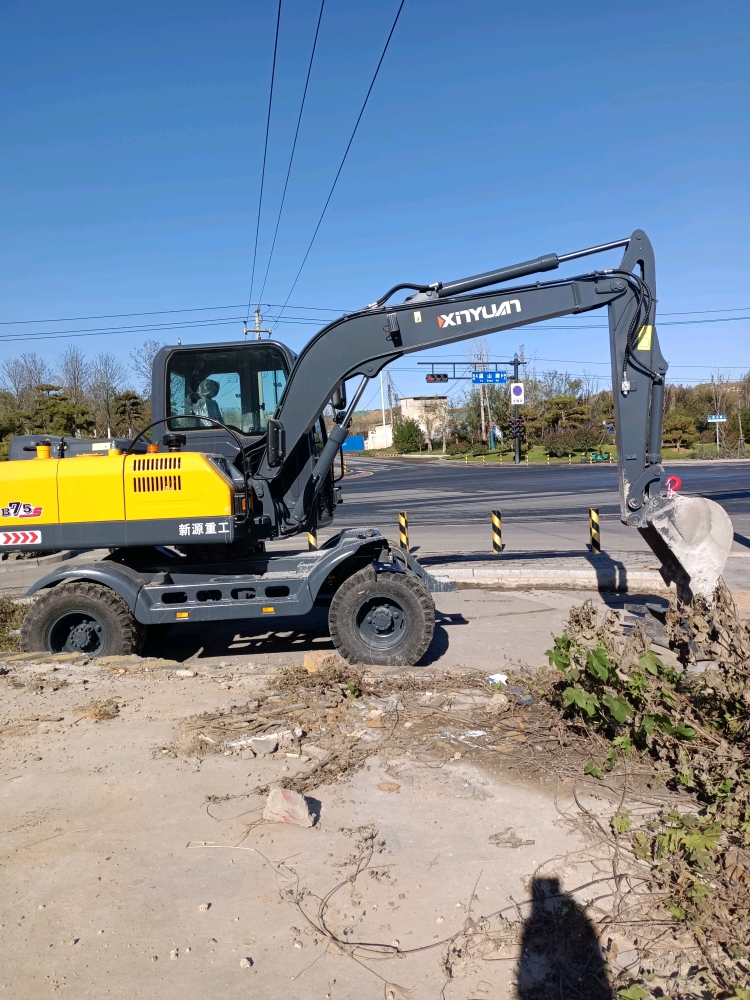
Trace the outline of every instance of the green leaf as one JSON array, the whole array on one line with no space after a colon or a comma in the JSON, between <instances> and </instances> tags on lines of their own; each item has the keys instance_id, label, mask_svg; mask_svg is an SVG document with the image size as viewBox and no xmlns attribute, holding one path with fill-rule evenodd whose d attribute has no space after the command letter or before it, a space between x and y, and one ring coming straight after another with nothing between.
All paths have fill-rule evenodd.
<instances>
[{"instance_id":1,"label":"green leaf","mask_svg":"<svg viewBox=\"0 0 750 1000\"><path fill-rule=\"evenodd\" d=\"M556 648L545 651L545 653L551 665L555 665L559 670L564 671L570 666L570 658L568 654L563 652Z\"/></svg>"},{"instance_id":2,"label":"green leaf","mask_svg":"<svg viewBox=\"0 0 750 1000\"><path fill-rule=\"evenodd\" d=\"M641 666L646 670L653 675L657 675L659 672L659 668L664 668L664 664L662 662L656 655L649 651L649 652L640 655L639 660Z\"/></svg>"},{"instance_id":3,"label":"green leaf","mask_svg":"<svg viewBox=\"0 0 750 1000\"><path fill-rule=\"evenodd\" d=\"M655 718L649 715L645 715L642 724L642 728L646 735L650 736L653 731L655 723Z\"/></svg>"},{"instance_id":4,"label":"green leaf","mask_svg":"<svg viewBox=\"0 0 750 1000\"><path fill-rule=\"evenodd\" d=\"M684 739L690 740L695 739L697 735L697 731L681 722L674 726L674 735Z\"/></svg>"},{"instance_id":5,"label":"green leaf","mask_svg":"<svg viewBox=\"0 0 750 1000\"><path fill-rule=\"evenodd\" d=\"M615 699L612 695L606 694L602 700L604 704L609 710L614 719L621 724L627 720L628 715L633 711L625 700L620 698Z\"/></svg>"},{"instance_id":6,"label":"green leaf","mask_svg":"<svg viewBox=\"0 0 750 1000\"><path fill-rule=\"evenodd\" d=\"M667 909L669 910L674 918L679 921L684 921L686 917L686 912L680 905L671 900L666 902Z\"/></svg>"},{"instance_id":7,"label":"green leaf","mask_svg":"<svg viewBox=\"0 0 750 1000\"><path fill-rule=\"evenodd\" d=\"M603 778L603 773L600 768L595 765L593 761L586 762L584 769L584 774L589 774L596 778Z\"/></svg>"},{"instance_id":8,"label":"green leaf","mask_svg":"<svg viewBox=\"0 0 750 1000\"><path fill-rule=\"evenodd\" d=\"M624 1000L646 1000L644 999L650 995L643 987L636 983L632 983L629 987L618 990L618 996Z\"/></svg>"},{"instance_id":9,"label":"green leaf","mask_svg":"<svg viewBox=\"0 0 750 1000\"><path fill-rule=\"evenodd\" d=\"M573 687L566 688L564 692L564 699L566 707L575 704L581 711L586 713L590 717L594 715L600 704L597 696L589 693L583 689L580 685L577 684Z\"/></svg>"},{"instance_id":10,"label":"green leaf","mask_svg":"<svg viewBox=\"0 0 750 1000\"><path fill-rule=\"evenodd\" d=\"M609 672L613 667L611 662L608 657L606 652L601 646L596 649L589 651L587 655L587 664L590 672L604 682L608 680L609 676Z\"/></svg>"},{"instance_id":11,"label":"green leaf","mask_svg":"<svg viewBox=\"0 0 750 1000\"><path fill-rule=\"evenodd\" d=\"M617 811L611 819L610 823L614 832L619 834L629 832L631 828L631 820L628 812L624 811Z\"/></svg>"}]
</instances>

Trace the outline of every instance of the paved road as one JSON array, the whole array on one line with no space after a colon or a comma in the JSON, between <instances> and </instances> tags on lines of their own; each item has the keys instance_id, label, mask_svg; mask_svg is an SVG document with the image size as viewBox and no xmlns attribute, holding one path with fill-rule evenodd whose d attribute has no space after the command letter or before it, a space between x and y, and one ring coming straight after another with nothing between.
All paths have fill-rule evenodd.
<instances>
[{"instance_id":1,"label":"paved road","mask_svg":"<svg viewBox=\"0 0 750 1000\"><path fill-rule=\"evenodd\" d=\"M649 551L637 532L620 524L616 466L466 466L458 463L356 459L348 464L351 474L342 484L345 503L337 510L336 528L371 524L393 536L397 530L397 511L404 509L409 512L410 542L423 552L487 551L490 543L490 509L502 509L504 542L511 551L559 551L584 549L588 538L588 507L599 507L604 547L610 551ZM735 531L750 537L750 462L736 463L688 463L665 467L667 472L681 476L683 495L703 495L722 504L734 521ZM750 549L735 543L737 551L750 553Z\"/></svg>"}]
</instances>

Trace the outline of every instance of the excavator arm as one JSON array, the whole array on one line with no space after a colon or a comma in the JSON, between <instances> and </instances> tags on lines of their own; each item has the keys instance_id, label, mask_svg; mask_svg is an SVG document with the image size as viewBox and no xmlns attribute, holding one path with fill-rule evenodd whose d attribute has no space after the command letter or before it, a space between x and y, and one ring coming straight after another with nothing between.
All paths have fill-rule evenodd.
<instances>
[{"instance_id":1,"label":"excavator arm","mask_svg":"<svg viewBox=\"0 0 750 1000\"><path fill-rule=\"evenodd\" d=\"M296 360L273 420L269 422L265 452L251 482L265 514L271 515L282 535L304 530L314 517L316 498L347 435L353 412L368 382L392 361L411 353L563 316L608 308L615 422L622 522L637 528L662 562L664 578L675 582L683 597L698 593L710 600L732 543L732 523L719 505L702 498L669 498L661 494L661 447L664 382L668 366L661 352L655 325L656 295L654 253L645 232L637 229L629 238L560 256L552 254L466 279L424 286L400 285L368 307L332 322L311 339ZM360 376L360 382L349 405L338 417L316 462L299 466L293 446L287 456L285 443L303 440L344 381ZM625 250L618 268L590 272L576 277L479 291L512 280L555 269L560 263L620 247ZM388 305L387 299L402 287L416 292L402 304Z\"/></svg>"}]
</instances>

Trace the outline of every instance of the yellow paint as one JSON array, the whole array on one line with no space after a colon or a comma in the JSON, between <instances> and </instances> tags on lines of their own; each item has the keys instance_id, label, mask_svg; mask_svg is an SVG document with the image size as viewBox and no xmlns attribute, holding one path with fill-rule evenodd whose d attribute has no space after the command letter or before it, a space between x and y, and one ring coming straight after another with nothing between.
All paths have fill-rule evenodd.
<instances>
[{"instance_id":1,"label":"yellow paint","mask_svg":"<svg viewBox=\"0 0 750 1000\"><path fill-rule=\"evenodd\" d=\"M0 528L109 521L219 517L233 516L234 487L231 482L200 453L125 456L111 453L87 454L88 461L74 461L70 459L23 460L0 463L0 509L14 502L42 508L41 514L35 518L0 517Z\"/></svg>"},{"instance_id":2,"label":"yellow paint","mask_svg":"<svg viewBox=\"0 0 750 1000\"><path fill-rule=\"evenodd\" d=\"M123 520L125 516L122 485L123 456L93 455L90 461L72 461L68 459L57 461L57 482L59 506L59 523L64 524Z\"/></svg>"},{"instance_id":3,"label":"yellow paint","mask_svg":"<svg viewBox=\"0 0 750 1000\"><path fill-rule=\"evenodd\" d=\"M262 613L267 614L274 613L275 609L272 605L271 607L263 607L262 609Z\"/></svg>"},{"instance_id":4,"label":"yellow paint","mask_svg":"<svg viewBox=\"0 0 750 1000\"><path fill-rule=\"evenodd\" d=\"M0 507L6 509L11 502L29 503L33 508L42 507L41 516L33 518L26 518L7 516L0 516L0 529L23 527L32 529L45 524L56 524L58 520L58 507L56 483L56 472L61 460L55 459L41 461L29 460L9 461L0 463Z\"/></svg>"},{"instance_id":5,"label":"yellow paint","mask_svg":"<svg viewBox=\"0 0 750 1000\"><path fill-rule=\"evenodd\" d=\"M124 461L125 516L128 521L165 518L217 517L232 515L233 487L228 479L200 453L181 452L140 456L129 455Z\"/></svg>"},{"instance_id":6,"label":"yellow paint","mask_svg":"<svg viewBox=\"0 0 750 1000\"><path fill-rule=\"evenodd\" d=\"M39 444L36 447L36 459L51 459L51 445Z\"/></svg>"},{"instance_id":7,"label":"yellow paint","mask_svg":"<svg viewBox=\"0 0 750 1000\"><path fill-rule=\"evenodd\" d=\"M639 331L636 343L636 350L645 351L650 351L652 346L653 325L643 325Z\"/></svg>"}]
</instances>

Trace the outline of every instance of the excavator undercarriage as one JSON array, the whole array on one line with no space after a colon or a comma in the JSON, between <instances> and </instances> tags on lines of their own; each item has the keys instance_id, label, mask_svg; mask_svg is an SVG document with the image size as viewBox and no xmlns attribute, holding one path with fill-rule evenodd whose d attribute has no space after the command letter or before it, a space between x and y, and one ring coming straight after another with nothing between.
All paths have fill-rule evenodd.
<instances>
[{"instance_id":1,"label":"excavator undercarriage","mask_svg":"<svg viewBox=\"0 0 750 1000\"><path fill-rule=\"evenodd\" d=\"M303 615L316 606L328 607L330 632L342 656L358 662L400 665L416 664L431 642L435 618L431 592L450 587L432 578L411 554L403 552L372 528L342 531L318 550L273 555L273 540L307 532L332 520L341 498L333 468L368 380L403 355L545 320L607 307L622 522L638 530L662 563L662 573L684 601L697 594L711 601L733 540L732 524L724 509L708 499L662 493L661 438L666 366L657 337L655 267L651 243L640 229L629 238L560 256L553 254L455 282L397 286L372 305L336 320L317 333L297 356L276 341L163 347L153 362L152 425L131 441L96 442L32 435L12 439L9 462L0 466L0 543L6 550L109 547L110 556L98 562L64 562L29 591L38 595L21 630L24 650L101 654L139 651L147 625ZM618 248L625 250L619 266L564 279L497 288L507 282L556 269L561 263ZM331 403L336 421L328 433L321 414ZM403 303L387 304L393 293L406 288L413 292ZM358 380L347 406L346 382Z\"/></svg>"}]
</instances>

